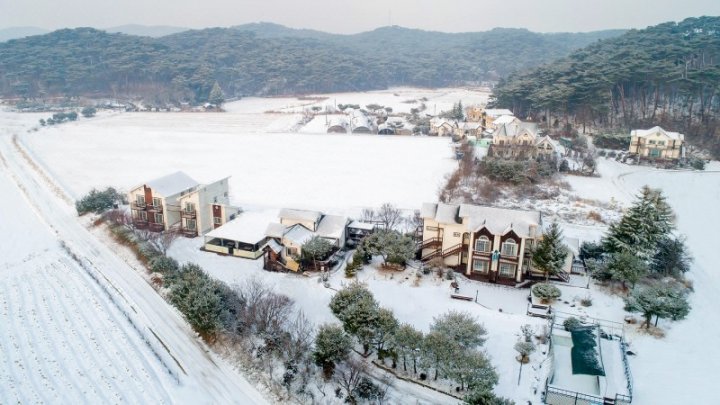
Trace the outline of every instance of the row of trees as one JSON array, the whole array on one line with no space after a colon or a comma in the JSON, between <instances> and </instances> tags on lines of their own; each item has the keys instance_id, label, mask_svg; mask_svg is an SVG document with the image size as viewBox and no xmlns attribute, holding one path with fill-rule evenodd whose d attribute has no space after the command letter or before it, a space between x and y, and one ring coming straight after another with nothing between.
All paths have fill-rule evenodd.
<instances>
[{"instance_id":1,"label":"row of trees","mask_svg":"<svg viewBox=\"0 0 720 405\"><path fill-rule=\"evenodd\" d=\"M684 274L689 271L692 260L682 237L674 235L674 214L661 191L645 186L620 221L611 225L607 233L599 244L585 243L581 249L581 256L586 262L594 278L605 281L620 283L623 289L629 287L631 291L626 299L626 309L643 314L649 329L651 317L666 318L675 320L684 318L689 312L690 308L687 300L688 290L682 283Z\"/></svg>"},{"instance_id":2,"label":"row of trees","mask_svg":"<svg viewBox=\"0 0 720 405\"><path fill-rule=\"evenodd\" d=\"M492 393L492 388L498 382L498 377L486 354L481 349L488 331L468 313L450 311L436 318L426 334L409 324L399 322L391 310L381 307L367 288L360 283L353 283L336 294L331 300L330 307L333 313L340 321L342 326L330 324L321 327L317 336L314 356L317 364L322 366L328 376L332 375L335 367L348 360L353 346L357 343L362 349L362 354L366 357L375 351L379 360L389 359L394 367L401 365L404 373L426 380L431 374L433 379L445 378L455 382L470 397L479 397L496 399Z\"/></svg>"}]
</instances>

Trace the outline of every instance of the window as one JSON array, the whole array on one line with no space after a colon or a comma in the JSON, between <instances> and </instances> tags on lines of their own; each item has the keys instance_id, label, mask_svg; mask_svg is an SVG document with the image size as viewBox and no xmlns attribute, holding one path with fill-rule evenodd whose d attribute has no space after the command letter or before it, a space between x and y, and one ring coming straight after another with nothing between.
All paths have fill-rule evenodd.
<instances>
[{"instance_id":1,"label":"window","mask_svg":"<svg viewBox=\"0 0 720 405\"><path fill-rule=\"evenodd\" d=\"M431 231L438 231L439 229L438 227L430 226L426 226L426 230Z\"/></svg>"},{"instance_id":2,"label":"window","mask_svg":"<svg viewBox=\"0 0 720 405\"><path fill-rule=\"evenodd\" d=\"M485 260L475 259L473 261L473 265L472 269L474 272L481 273L487 273L489 270L489 261Z\"/></svg>"},{"instance_id":3,"label":"window","mask_svg":"<svg viewBox=\"0 0 720 405\"><path fill-rule=\"evenodd\" d=\"M462 234L458 232L454 232L453 235L453 237L460 237L461 235Z\"/></svg>"},{"instance_id":4,"label":"window","mask_svg":"<svg viewBox=\"0 0 720 405\"><path fill-rule=\"evenodd\" d=\"M192 219L187 219L186 222L186 228L189 230L195 230L196 228L196 220Z\"/></svg>"},{"instance_id":5,"label":"window","mask_svg":"<svg viewBox=\"0 0 720 405\"><path fill-rule=\"evenodd\" d=\"M663 146L665 145L665 141L658 141L657 144L659 146Z\"/></svg>"},{"instance_id":6,"label":"window","mask_svg":"<svg viewBox=\"0 0 720 405\"><path fill-rule=\"evenodd\" d=\"M154 216L155 223L163 223L163 214L157 213Z\"/></svg>"},{"instance_id":7,"label":"window","mask_svg":"<svg viewBox=\"0 0 720 405\"><path fill-rule=\"evenodd\" d=\"M157 197L153 197L152 200L152 205L155 207L160 207L161 205L161 199Z\"/></svg>"},{"instance_id":8,"label":"window","mask_svg":"<svg viewBox=\"0 0 720 405\"><path fill-rule=\"evenodd\" d=\"M188 212L193 212L195 211L195 207L194 203L190 202L186 202L185 205L185 211Z\"/></svg>"},{"instance_id":9,"label":"window","mask_svg":"<svg viewBox=\"0 0 720 405\"><path fill-rule=\"evenodd\" d=\"M655 140L649 140L648 143L649 144L653 145L657 143L656 142Z\"/></svg>"},{"instance_id":10,"label":"window","mask_svg":"<svg viewBox=\"0 0 720 405\"><path fill-rule=\"evenodd\" d=\"M510 239L508 240L502 244L502 247L501 254L505 256L516 256L517 248L517 244L514 240Z\"/></svg>"},{"instance_id":11,"label":"window","mask_svg":"<svg viewBox=\"0 0 720 405\"><path fill-rule=\"evenodd\" d=\"M499 266L499 275L502 277L514 277L515 275L515 264L501 263Z\"/></svg>"},{"instance_id":12,"label":"window","mask_svg":"<svg viewBox=\"0 0 720 405\"><path fill-rule=\"evenodd\" d=\"M491 246L490 240L486 236L482 236L476 240L475 243L475 249L476 251L485 252L490 252Z\"/></svg>"},{"instance_id":13,"label":"window","mask_svg":"<svg viewBox=\"0 0 720 405\"><path fill-rule=\"evenodd\" d=\"M144 206L145 204L145 197L142 195L136 195L136 202L138 206Z\"/></svg>"},{"instance_id":14,"label":"window","mask_svg":"<svg viewBox=\"0 0 720 405\"><path fill-rule=\"evenodd\" d=\"M294 247L287 247L287 254L291 256L295 256L298 255L298 249Z\"/></svg>"},{"instance_id":15,"label":"window","mask_svg":"<svg viewBox=\"0 0 720 405\"><path fill-rule=\"evenodd\" d=\"M219 225L222 223L222 218L220 217L213 217L214 224Z\"/></svg>"},{"instance_id":16,"label":"window","mask_svg":"<svg viewBox=\"0 0 720 405\"><path fill-rule=\"evenodd\" d=\"M147 221L148 217L147 216L147 212L145 211L139 211L138 214L138 219L142 220L143 221Z\"/></svg>"}]
</instances>

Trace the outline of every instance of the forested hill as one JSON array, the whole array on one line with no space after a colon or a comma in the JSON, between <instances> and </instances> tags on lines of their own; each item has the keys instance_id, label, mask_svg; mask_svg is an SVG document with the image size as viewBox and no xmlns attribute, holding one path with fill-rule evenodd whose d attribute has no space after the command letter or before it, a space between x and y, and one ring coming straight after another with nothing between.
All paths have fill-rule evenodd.
<instances>
[{"instance_id":1,"label":"forested hill","mask_svg":"<svg viewBox=\"0 0 720 405\"><path fill-rule=\"evenodd\" d=\"M0 95L31 98L49 96L143 96L158 101L179 101L204 102L216 80L227 96L291 94L379 89L394 85L444 86L492 80L519 69L526 69L569 54L572 50L601 39L622 34L617 30L575 34L539 34L520 29L496 29L485 32L453 34L389 27L353 35L338 35L309 30L297 30L266 23L233 27L186 31L158 38L113 34L89 28L65 29L42 35L0 43Z\"/></svg>"},{"instance_id":2,"label":"forested hill","mask_svg":"<svg viewBox=\"0 0 720 405\"><path fill-rule=\"evenodd\" d=\"M688 18L680 23L666 23L640 30L631 30L621 36L596 43L571 53L568 57L525 73L516 73L501 81L495 89L496 106L510 108L522 116L531 115L541 118L548 110L552 116L575 121L579 124L593 124L605 127L629 129L635 127L647 127L660 124L669 129L682 131L720 153L718 138L720 107L720 17Z\"/></svg>"}]
</instances>

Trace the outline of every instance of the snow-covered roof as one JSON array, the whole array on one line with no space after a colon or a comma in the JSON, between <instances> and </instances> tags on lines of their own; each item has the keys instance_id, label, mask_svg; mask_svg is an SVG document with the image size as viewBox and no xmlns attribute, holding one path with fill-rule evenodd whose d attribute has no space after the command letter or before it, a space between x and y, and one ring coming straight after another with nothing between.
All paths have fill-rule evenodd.
<instances>
[{"instance_id":1,"label":"snow-covered roof","mask_svg":"<svg viewBox=\"0 0 720 405\"><path fill-rule=\"evenodd\" d=\"M511 123L518 119L512 115L504 115L497 117L493 122L493 124L498 125L510 124Z\"/></svg>"},{"instance_id":2,"label":"snow-covered roof","mask_svg":"<svg viewBox=\"0 0 720 405\"><path fill-rule=\"evenodd\" d=\"M219 238L253 244L260 242L266 237L266 229L269 222L273 221L277 214L277 210L269 210L265 211L251 211L243 212L234 219L219 227L207 233L207 237Z\"/></svg>"},{"instance_id":3,"label":"snow-covered roof","mask_svg":"<svg viewBox=\"0 0 720 405\"><path fill-rule=\"evenodd\" d=\"M465 204L461 204L459 208L459 216L465 220L469 230L474 232L484 227L488 229L491 233L504 235L511 230L519 236L524 238L537 236L538 230L541 223L541 214L537 211L531 211Z\"/></svg>"},{"instance_id":4,"label":"snow-covered roof","mask_svg":"<svg viewBox=\"0 0 720 405\"><path fill-rule=\"evenodd\" d=\"M480 128L481 127L481 123L477 122L464 122L462 126L463 129L466 130L475 129L475 130Z\"/></svg>"},{"instance_id":5,"label":"snow-covered roof","mask_svg":"<svg viewBox=\"0 0 720 405\"><path fill-rule=\"evenodd\" d=\"M348 222L349 221L347 217L335 215L326 215L322 217L315 233L319 236L326 238L333 239L340 239L345 229Z\"/></svg>"},{"instance_id":6,"label":"snow-covered roof","mask_svg":"<svg viewBox=\"0 0 720 405\"><path fill-rule=\"evenodd\" d=\"M181 193L181 192L191 190L198 186L200 184L182 171L180 171L158 178L157 178L147 182L146 186L152 189L153 192L165 197Z\"/></svg>"},{"instance_id":7,"label":"snow-covered roof","mask_svg":"<svg viewBox=\"0 0 720 405\"><path fill-rule=\"evenodd\" d=\"M522 133L527 132L532 136L535 137L537 136L538 124L533 122L524 122L519 120L508 124L503 124L498 126L496 130L493 132L493 136L497 136L514 137L520 136Z\"/></svg>"},{"instance_id":8,"label":"snow-covered roof","mask_svg":"<svg viewBox=\"0 0 720 405\"><path fill-rule=\"evenodd\" d=\"M288 208L280 210L279 216L281 219L285 219L307 221L317 222L321 217L322 213L318 211L305 210L297 209L286 209Z\"/></svg>"},{"instance_id":9,"label":"snow-covered roof","mask_svg":"<svg viewBox=\"0 0 720 405\"><path fill-rule=\"evenodd\" d=\"M282 237L285 232L286 227L283 225L279 223L269 223L266 228L265 233L266 236L274 238L282 238Z\"/></svg>"},{"instance_id":10,"label":"snow-covered roof","mask_svg":"<svg viewBox=\"0 0 720 405\"><path fill-rule=\"evenodd\" d=\"M536 211L517 210L494 207L466 204L424 203L421 209L421 217L430 218L441 224L457 224L463 222L467 225L467 230L474 232L485 226L491 233L503 235L512 230L519 236L526 238L536 236L541 220L540 213ZM530 227L535 228L532 232Z\"/></svg>"},{"instance_id":11,"label":"snow-covered roof","mask_svg":"<svg viewBox=\"0 0 720 405\"><path fill-rule=\"evenodd\" d=\"M484 113L489 116L496 117L507 115L513 116L513 112L507 109L486 109L485 108Z\"/></svg>"},{"instance_id":12,"label":"snow-covered roof","mask_svg":"<svg viewBox=\"0 0 720 405\"><path fill-rule=\"evenodd\" d=\"M351 222L348 226L348 228L366 230L370 231L374 229L375 225L371 223L364 222L355 220Z\"/></svg>"},{"instance_id":13,"label":"snow-covered roof","mask_svg":"<svg viewBox=\"0 0 720 405\"><path fill-rule=\"evenodd\" d=\"M295 224L287 230L283 236L283 239L286 239L295 244L299 245L303 245L316 235L301 224Z\"/></svg>"},{"instance_id":14,"label":"snow-covered roof","mask_svg":"<svg viewBox=\"0 0 720 405\"><path fill-rule=\"evenodd\" d=\"M271 249L274 253L279 254L282 250L282 246L277 242L273 239L270 239L267 243L267 247Z\"/></svg>"},{"instance_id":15,"label":"snow-covered roof","mask_svg":"<svg viewBox=\"0 0 720 405\"><path fill-rule=\"evenodd\" d=\"M671 139L676 140L684 140L684 135L677 132L671 132L665 130L659 126L654 127L646 130L639 129L631 131L631 136L636 136L641 138L657 134L663 135Z\"/></svg>"}]
</instances>

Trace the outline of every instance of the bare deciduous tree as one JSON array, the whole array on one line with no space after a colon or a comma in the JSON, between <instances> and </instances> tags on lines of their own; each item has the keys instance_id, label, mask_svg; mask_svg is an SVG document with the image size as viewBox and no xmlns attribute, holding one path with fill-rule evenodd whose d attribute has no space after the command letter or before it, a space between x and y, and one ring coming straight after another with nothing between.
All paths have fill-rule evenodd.
<instances>
[{"instance_id":1,"label":"bare deciduous tree","mask_svg":"<svg viewBox=\"0 0 720 405\"><path fill-rule=\"evenodd\" d=\"M174 242L176 240L180 237L180 233L176 230L168 230L161 232L150 232L148 239L147 239L150 244L164 255L167 255L168 250Z\"/></svg>"},{"instance_id":2,"label":"bare deciduous tree","mask_svg":"<svg viewBox=\"0 0 720 405\"><path fill-rule=\"evenodd\" d=\"M385 202L377 213L377 220L381 222L386 229L394 229L396 225L398 225L402 218L402 214L400 210L391 204Z\"/></svg>"},{"instance_id":3,"label":"bare deciduous tree","mask_svg":"<svg viewBox=\"0 0 720 405\"><path fill-rule=\"evenodd\" d=\"M345 392L346 396L346 401L351 404L357 404L357 400L355 397L355 391L359 384L364 373L366 373L367 367L365 363L351 357L340 367L336 370L334 379L342 388Z\"/></svg>"}]
</instances>

